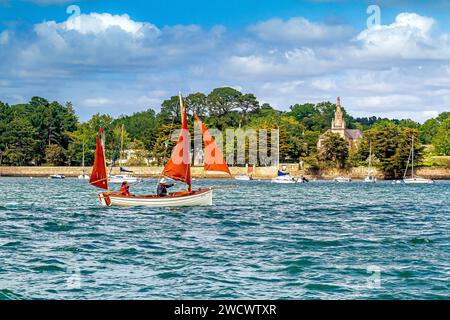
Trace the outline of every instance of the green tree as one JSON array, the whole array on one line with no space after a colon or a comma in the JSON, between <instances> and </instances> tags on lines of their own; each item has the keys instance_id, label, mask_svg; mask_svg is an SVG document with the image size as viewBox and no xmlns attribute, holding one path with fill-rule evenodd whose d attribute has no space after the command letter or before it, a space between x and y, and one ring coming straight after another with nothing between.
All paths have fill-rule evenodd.
<instances>
[{"instance_id":1,"label":"green tree","mask_svg":"<svg viewBox=\"0 0 450 320\"><path fill-rule=\"evenodd\" d=\"M66 160L66 158L65 149L60 146L56 144L52 144L46 148L45 159L47 163L48 164L56 166L60 166L65 164Z\"/></svg>"},{"instance_id":2,"label":"green tree","mask_svg":"<svg viewBox=\"0 0 450 320\"><path fill-rule=\"evenodd\" d=\"M448 115L446 119L442 121L436 131L436 133L432 141L433 145L435 148L435 152L439 155L447 156L450 155L450 133L449 135L450 129L450 113L448 113Z\"/></svg>"},{"instance_id":3,"label":"green tree","mask_svg":"<svg viewBox=\"0 0 450 320\"><path fill-rule=\"evenodd\" d=\"M37 132L27 119L17 118L8 123L6 127L6 133L3 135L6 142L6 146L3 155L3 162L10 165L15 166L19 165L23 166L32 164L36 164L35 155L37 136Z\"/></svg>"},{"instance_id":4,"label":"green tree","mask_svg":"<svg viewBox=\"0 0 450 320\"><path fill-rule=\"evenodd\" d=\"M322 161L328 166L334 166L342 169L347 166L347 160L349 156L349 151L348 144L343 138L336 134L330 132L325 134L321 143L321 146L319 158Z\"/></svg>"}]
</instances>

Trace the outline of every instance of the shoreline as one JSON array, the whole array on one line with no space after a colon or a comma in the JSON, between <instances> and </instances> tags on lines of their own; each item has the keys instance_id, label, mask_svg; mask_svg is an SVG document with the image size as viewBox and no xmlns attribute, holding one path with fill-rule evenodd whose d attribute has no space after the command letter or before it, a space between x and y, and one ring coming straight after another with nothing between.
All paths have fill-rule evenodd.
<instances>
[{"instance_id":1,"label":"shoreline","mask_svg":"<svg viewBox=\"0 0 450 320\"><path fill-rule=\"evenodd\" d=\"M314 174L312 174L300 169L298 164L289 164L278 167L274 166L270 167L256 167L253 176L254 179L270 179L277 176L277 171L286 165L286 171L291 173L292 176L297 177L303 176L311 180L332 180L337 177L342 176L350 177L355 180L362 180L366 177L368 168L364 167L357 167L347 170L331 170L319 171ZM0 167L0 177L23 177L44 178L56 174L64 174L67 178L78 177L82 172L82 167L5 167ZM444 167L422 167L417 169L416 175L435 180L450 180L450 168ZM144 178L159 178L164 167L130 167L129 170L133 171L133 175ZM192 167L191 176L197 179L230 179L225 173L205 172L203 167ZM246 167L229 167L233 176L246 174ZM386 180L382 174L375 169L374 174L378 180ZM119 168L113 168L112 173L114 175L120 174ZM90 174L92 167L85 167L85 173Z\"/></svg>"}]
</instances>

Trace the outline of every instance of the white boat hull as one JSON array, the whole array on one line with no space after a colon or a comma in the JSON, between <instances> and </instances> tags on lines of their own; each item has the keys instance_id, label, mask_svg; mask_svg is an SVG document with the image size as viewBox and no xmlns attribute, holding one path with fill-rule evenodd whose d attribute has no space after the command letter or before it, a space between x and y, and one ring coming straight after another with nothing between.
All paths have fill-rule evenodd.
<instances>
[{"instance_id":1,"label":"white boat hull","mask_svg":"<svg viewBox=\"0 0 450 320\"><path fill-rule=\"evenodd\" d=\"M286 175L284 176L280 176L272 179L271 181L272 183L283 184L294 184L298 183L298 179L296 179L290 176L290 175Z\"/></svg>"},{"instance_id":2,"label":"white boat hull","mask_svg":"<svg viewBox=\"0 0 450 320\"><path fill-rule=\"evenodd\" d=\"M406 184L433 184L434 182L434 181L430 179L415 177L417 178L411 178L405 179L402 181Z\"/></svg>"},{"instance_id":3,"label":"white boat hull","mask_svg":"<svg viewBox=\"0 0 450 320\"><path fill-rule=\"evenodd\" d=\"M83 175L79 175L78 178L78 179L83 180L89 180L90 179L89 175L83 174L85 175L81 174Z\"/></svg>"},{"instance_id":4,"label":"white boat hull","mask_svg":"<svg viewBox=\"0 0 450 320\"><path fill-rule=\"evenodd\" d=\"M124 182L133 183L141 182L144 180L142 179L137 177L126 175L117 175L115 176L111 176L109 179L109 183L114 184L120 184Z\"/></svg>"},{"instance_id":5,"label":"white boat hull","mask_svg":"<svg viewBox=\"0 0 450 320\"><path fill-rule=\"evenodd\" d=\"M49 176L49 179L65 179L65 176L64 175L56 174L57 175L53 175Z\"/></svg>"},{"instance_id":6,"label":"white boat hull","mask_svg":"<svg viewBox=\"0 0 450 320\"><path fill-rule=\"evenodd\" d=\"M337 178L335 178L334 181L340 183L348 183L352 182L352 179L351 178L339 177Z\"/></svg>"},{"instance_id":7,"label":"white boat hull","mask_svg":"<svg viewBox=\"0 0 450 320\"><path fill-rule=\"evenodd\" d=\"M103 206L109 206L132 207L138 206L157 207L170 207L193 206L212 206L212 189L202 189L188 194L176 193L163 197L151 196L135 196L137 197L129 196L124 196L114 193L100 193L99 196L100 201Z\"/></svg>"},{"instance_id":8,"label":"white boat hull","mask_svg":"<svg viewBox=\"0 0 450 320\"><path fill-rule=\"evenodd\" d=\"M251 177L250 177L246 175L237 175L239 176L235 176L235 180L244 181L248 181L252 180Z\"/></svg>"},{"instance_id":9,"label":"white boat hull","mask_svg":"<svg viewBox=\"0 0 450 320\"><path fill-rule=\"evenodd\" d=\"M366 183L376 183L377 181L378 180L374 177L366 177L364 181Z\"/></svg>"}]
</instances>

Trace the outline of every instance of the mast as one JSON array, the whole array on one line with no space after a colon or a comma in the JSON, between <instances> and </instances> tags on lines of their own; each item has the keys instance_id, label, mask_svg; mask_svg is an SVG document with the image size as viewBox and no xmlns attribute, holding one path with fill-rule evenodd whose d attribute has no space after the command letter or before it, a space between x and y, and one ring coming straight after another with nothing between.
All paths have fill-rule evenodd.
<instances>
[{"instance_id":1,"label":"mast","mask_svg":"<svg viewBox=\"0 0 450 320\"><path fill-rule=\"evenodd\" d=\"M119 153L119 166L121 169L122 164L122 160L123 146L124 130L124 126L122 123L121 132L121 145Z\"/></svg>"},{"instance_id":2,"label":"mast","mask_svg":"<svg viewBox=\"0 0 450 320\"><path fill-rule=\"evenodd\" d=\"M372 159L372 146L371 141L370 139L369 146L370 144L369 149L369 163L368 176L371 176L372 171L371 173Z\"/></svg>"},{"instance_id":3,"label":"mast","mask_svg":"<svg viewBox=\"0 0 450 320\"><path fill-rule=\"evenodd\" d=\"M82 173L84 177L85 174L85 146L83 142L82 151Z\"/></svg>"},{"instance_id":4,"label":"mast","mask_svg":"<svg viewBox=\"0 0 450 320\"><path fill-rule=\"evenodd\" d=\"M412 156L411 160L412 170L411 177L414 178L414 135L412 135Z\"/></svg>"}]
</instances>

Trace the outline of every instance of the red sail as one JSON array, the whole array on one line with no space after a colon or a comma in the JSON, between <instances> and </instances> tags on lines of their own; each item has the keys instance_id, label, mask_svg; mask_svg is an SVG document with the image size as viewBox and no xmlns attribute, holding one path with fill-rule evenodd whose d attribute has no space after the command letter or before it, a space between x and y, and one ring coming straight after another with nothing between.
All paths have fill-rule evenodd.
<instances>
[{"instance_id":1,"label":"red sail","mask_svg":"<svg viewBox=\"0 0 450 320\"><path fill-rule=\"evenodd\" d=\"M103 147L101 141L101 137L104 129L100 129L100 134L97 138L97 141L93 169L90 178L90 184L102 189L109 190L108 184L108 180L107 171L104 153Z\"/></svg>"},{"instance_id":2,"label":"red sail","mask_svg":"<svg viewBox=\"0 0 450 320\"><path fill-rule=\"evenodd\" d=\"M231 176L229 168L225 160L221 151L217 146L213 138L207 129L201 121L196 114L194 114L199 125L202 131L203 139L205 144L204 151L204 166L205 170L210 171L219 171L227 173Z\"/></svg>"},{"instance_id":3,"label":"red sail","mask_svg":"<svg viewBox=\"0 0 450 320\"><path fill-rule=\"evenodd\" d=\"M163 175L172 179L179 181L185 182L188 186L189 191L191 191L191 178L190 155L190 143L188 126L186 109L184 107L182 122L182 127L177 144L173 150L171 157L168 162L163 171Z\"/></svg>"}]
</instances>

